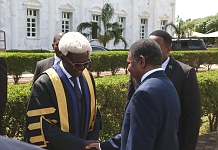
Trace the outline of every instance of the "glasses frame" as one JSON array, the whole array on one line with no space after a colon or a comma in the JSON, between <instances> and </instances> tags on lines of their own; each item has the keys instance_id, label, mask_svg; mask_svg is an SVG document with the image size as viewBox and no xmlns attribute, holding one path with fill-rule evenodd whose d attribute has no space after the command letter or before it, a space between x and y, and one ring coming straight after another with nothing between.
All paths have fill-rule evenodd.
<instances>
[{"instance_id":1,"label":"glasses frame","mask_svg":"<svg viewBox=\"0 0 218 150\"><path fill-rule=\"evenodd\" d=\"M72 65L78 69L81 69L83 67L84 68L88 68L90 63L91 63L91 60L89 60L83 63L75 63L71 62L65 55L66 60Z\"/></svg>"}]
</instances>

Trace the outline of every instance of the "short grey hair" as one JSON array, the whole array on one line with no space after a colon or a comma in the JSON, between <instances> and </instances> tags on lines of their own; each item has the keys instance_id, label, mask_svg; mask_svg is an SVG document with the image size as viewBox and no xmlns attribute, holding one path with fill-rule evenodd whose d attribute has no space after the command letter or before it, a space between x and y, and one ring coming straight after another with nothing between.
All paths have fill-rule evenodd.
<instances>
[{"instance_id":1,"label":"short grey hair","mask_svg":"<svg viewBox=\"0 0 218 150\"><path fill-rule=\"evenodd\" d=\"M90 55L92 50L91 46L89 42L81 33L77 32L67 32L69 33L65 33L61 39L60 39L58 47L59 47L59 51L64 55L66 56L68 53L68 52L80 54L81 53L88 52L89 56Z\"/></svg>"},{"instance_id":2,"label":"short grey hair","mask_svg":"<svg viewBox=\"0 0 218 150\"><path fill-rule=\"evenodd\" d=\"M146 60L148 64L155 65L161 65L162 63L162 52L160 47L158 43L155 41L151 39L141 39L132 44L132 46L130 48L130 56L134 62L138 62L141 54Z\"/></svg>"}]
</instances>

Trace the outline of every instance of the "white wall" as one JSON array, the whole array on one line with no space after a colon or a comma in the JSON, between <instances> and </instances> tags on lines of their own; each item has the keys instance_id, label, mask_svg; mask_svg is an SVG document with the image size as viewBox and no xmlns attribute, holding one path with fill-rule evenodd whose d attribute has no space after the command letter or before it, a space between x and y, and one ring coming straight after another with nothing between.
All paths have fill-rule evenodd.
<instances>
[{"instance_id":1,"label":"white wall","mask_svg":"<svg viewBox=\"0 0 218 150\"><path fill-rule=\"evenodd\" d=\"M175 17L175 11L170 4L176 0L52 0L52 3L46 0L1 0L0 7L0 28L6 31L6 44L7 50L14 49L24 50L33 49L52 49L51 45L53 40L53 35L61 31L61 18L62 12L59 7L68 3L76 9L73 13L73 21L72 30L76 31L77 26L83 21L91 21L92 15L89 11L92 7L97 6L102 8L105 3L112 3L115 10L115 14L113 18L113 22L118 21L116 12L123 10L127 12L126 19L125 38L128 44L128 49L131 45L131 44L140 38L140 19L139 15L144 11L148 12L149 16L148 21L148 34L152 32L153 30L160 29L160 17L167 16L168 22L174 21ZM40 24L39 39L28 39L26 36L26 11L27 7L24 5L24 2L37 3L41 3L42 7L39 9L40 15ZM107 48L114 48L116 49L123 48L123 44L121 43L114 47L113 42L110 42L107 46ZM11 3L16 3L17 3L16 7L12 6ZM14 11L17 12L17 16L12 15ZM52 12L55 14L48 14Z\"/></svg>"}]
</instances>

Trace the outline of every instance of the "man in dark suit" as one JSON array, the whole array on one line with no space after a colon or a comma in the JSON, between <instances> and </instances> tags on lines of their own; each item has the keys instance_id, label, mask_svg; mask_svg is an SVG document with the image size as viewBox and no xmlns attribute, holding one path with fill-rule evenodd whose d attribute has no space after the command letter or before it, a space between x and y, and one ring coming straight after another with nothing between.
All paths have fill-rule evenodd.
<instances>
[{"instance_id":1,"label":"man in dark suit","mask_svg":"<svg viewBox=\"0 0 218 150\"><path fill-rule=\"evenodd\" d=\"M149 35L149 39L153 39L160 45L162 52L163 57L163 61L162 68L164 69L167 76L171 81L174 85L179 96L181 107L181 113L179 121L178 134L177 132L179 143L179 150L195 150L199 132L200 124L201 112L201 107L200 92L196 75L195 69L183 63L176 60L170 56L170 52L172 48L172 40L171 36L167 32L160 30L156 30ZM127 102L128 103L136 89L138 85L131 76L129 83L128 91Z\"/></svg>"},{"instance_id":2,"label":"man in dark suit","mask_svg":"<svg viewBox=\"0 0 218 150\"><path fill-rule=\"evenodd\" d=\"M3 115L5 110L7 98L7 67L5 59L2 57L0 57L0 85L1 83L0 90L0 135L4 134L3 133L2 128L2 123Z\"/></svg>"},{"instance_id":3,"label":"man in dark suit","mask_svg":"<svg viewBox=\"0 0 218 150\"><path fill-rule=\"evenodd\" d=\"M58 46L58 44L61 38L64 34L63 32L56 34L54 37L52 46L54 51L55 51L55 56L44 59L37 62L34 74L33 80L35 80L39 74L40 74L44 71L50 68L55 64L60 61L60 52Z\"/></svg>"},{"instance_id":4,"label":"man in dark suit","mask_svg":"<svg viewBox=\"0 0 218 150\"><path fill-rule=\"evenodd\" d=\"M128 150L178 150L179 146L178 144L177 133L178 124L180 113L180 107L179 98L175 88L161 67L162 61L162 55L160 47L154 40L148 39L142 39L135 42L130 48L127 60L128 64L128 70L135 79L139 86L133 95L125 111L121 134L107 141L99 144L102 150L111 150L115 149ZM95 148L99 149L98 144L94 143L86 147L87 148L95 147Z\"/></svg>"},{"instance_id":5,"label":"man in dark suit","mask_svg":"<svg viewBox=\"0 0 218 150\"><path fill-rule=\"evenodd\" d=\"M42 148L26 143L21 141L15 140L1 136L0 137L0 149L3 150L43 150Z\"/></svg>"}]
</instances>

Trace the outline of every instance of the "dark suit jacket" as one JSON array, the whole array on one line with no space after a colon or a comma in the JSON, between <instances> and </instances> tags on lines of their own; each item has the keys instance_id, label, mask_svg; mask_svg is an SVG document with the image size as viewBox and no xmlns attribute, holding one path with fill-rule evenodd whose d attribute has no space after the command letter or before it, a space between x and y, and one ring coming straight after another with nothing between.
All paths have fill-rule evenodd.
<instances>
[{"instance_id":1,"label":"dark suit jacket","mask_svg":"<svg viewBox=\"0 0 218 150\"><path fill-rule=\"evenodd\" d=\"M199 132L201 113L201 107L200 92L196 75L195 69L181 62L177 61L171 57L170 56L170 60L166 68L165 72L168 77L172 82L174 85L179 96L181 107L181 113L179 122L178 133L178 137L180 150L195 150ZM134 87L136 83L130 77L129 86L128 90L129 88L127 99L127 104L135 90Z\"/></svg>"},{"instance_id":2,"label":"dark suit jacket","mask_svg":"<svg viewBox=\"0 0 218 150\"><path fill-rule=\"evenodd\" d=\"M0 136L0 149L3 150L43 150L43 149L37 146L34 146L30 144L27 144L27 143L15 140L3 137L4 136Z\"/></svg>"},{"instance_id":3,"label":"dark suit jacket","mask_svg":"<svg viewBox=\"0 0 218 150\"><path fill-rule=\"evenodd\" d=\"M2 123L3 115L5 110L7 98L7 67L6 62L4 58L0 57L0 85L1 83L0 88L0 135L4 134L1 132L3 132L2 129Z\"/></svg>"},{"instance_id":4,"label":"dark suit jacket","mask_svg":"<svg viewBox=\"0 0 218 150\"><path fill-rule=\"evenodd\" d=\"M54 57L51 57L44 59L37 62L34 74L33 80L35 80L39 74L40 74L44 71L52 67L54 63Z\"/></svg>"},{"instance_id":5,"label":"dark suit jacket","mask_svg":"<svg viewBox=\"0 0 218 150\"><path fill-rule=\"evenodd\" d=\"M137 89L133 95L125 111L121 134L121 136L119 135L113 139L101 144L102 150L116 149L120 148L119 141L121 137L121 150L144 150L142 149L151 150L178 150L179 146L178 144L177 133L178 122L180 114L180 105L178 96L175 88L170 80L165 75L164 71L157 71L147 76Z\"/></svg>"}]
</instances>

